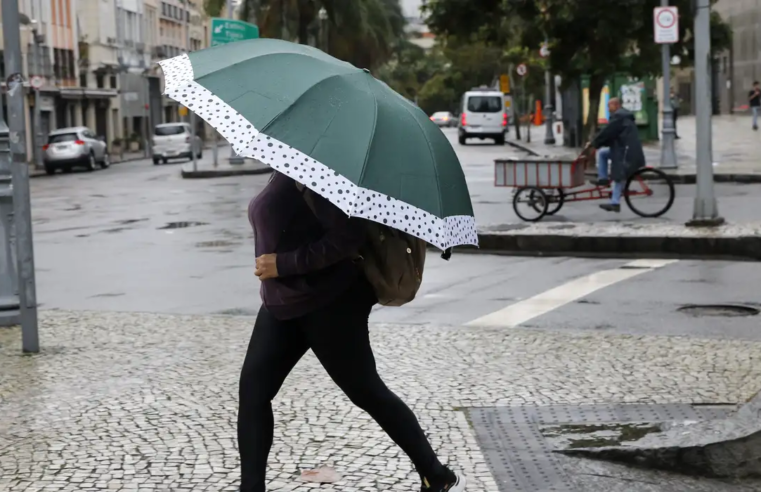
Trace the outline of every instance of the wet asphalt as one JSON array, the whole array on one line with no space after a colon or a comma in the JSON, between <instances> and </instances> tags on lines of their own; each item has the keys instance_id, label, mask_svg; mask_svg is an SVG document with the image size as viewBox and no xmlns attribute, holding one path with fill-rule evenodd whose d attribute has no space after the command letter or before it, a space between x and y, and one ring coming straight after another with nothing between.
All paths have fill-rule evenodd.
<instances>
[{"instance_id":1,"label":"wet asphalt","mask_svg":"<svg viewBox=\"0 0 761 492\"><path fill-rule=\"evenodd\" d=\"M41 177L32 179L33 213L38 290L41 308L198 314L255 315L260 304L254 268L253 236L245 213L249 201L266 185L268 175L184 181L180 176L181 163L157 166L143 160L115 165L105 170ZM696 316L678 311L686 304L735 303L761 307L761 264L719 261L681 261L600 290L530 321L526 326L537 329L601 331L733 338L761 340L761 316ZM371 319L376 322L460 325L580 277L623 265L630 260L563 258L538 258L457 254L447 263L430 253L423 288L416 302L400 308L377 308ZM492 188L490 163L496 156L517 155L513 148L477 145L460 148L455 144L466 172L479 224L515 224L517 220L510 211L508 191ZM721 185L720 206L740 217L757 215L760 185ZM593 204L575 204L561 220L613 220ZM678 190L691 204L690 186L679 186ZM673 217L665 220L681 220L678 205Z\"/></svg>"}]
</instances>

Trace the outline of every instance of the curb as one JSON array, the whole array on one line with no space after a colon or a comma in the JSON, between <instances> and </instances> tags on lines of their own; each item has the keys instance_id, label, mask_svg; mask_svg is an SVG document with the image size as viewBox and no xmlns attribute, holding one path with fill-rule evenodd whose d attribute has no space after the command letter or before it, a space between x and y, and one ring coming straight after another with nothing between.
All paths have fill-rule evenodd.
<instances>
[{"instance_id":1,"label":"curb","mask_svg":"<svg viewBox=\"0 0 761 492\"><path fill-rule=\"evenodd\" d=\"M516 143L512 141L505 139L505 143L511 146L529 154L535 157L537 157L541 155L532 149L524 145Z\"/></svg>"},{"instance_id":2,"label":"curb","mask_svg":"<svg viewBox=\"0 0 761 492\"><path fill-rule=\"evenodd\" d=\"M633 255L678 258L742 259L756 261L761 261L761 236L752 235L719 237L715 236L612 236L545 234L506 234L478 233L480 253L499 252L532 256L564 256L577 257L600 256L616 257Z\"/></svg>"},{"instance_id":3,"label":"curb","mask_svg":"<svg viewBox=\"0 0 761 492\"><path fill-rule=\"evenodd\" d=\"M236 169L226 169L189 171L181 170L181 176L185 179L207 179L225 177L269 174L274 170L268 166L260 168Z\"/></svg>"}]
</instances>

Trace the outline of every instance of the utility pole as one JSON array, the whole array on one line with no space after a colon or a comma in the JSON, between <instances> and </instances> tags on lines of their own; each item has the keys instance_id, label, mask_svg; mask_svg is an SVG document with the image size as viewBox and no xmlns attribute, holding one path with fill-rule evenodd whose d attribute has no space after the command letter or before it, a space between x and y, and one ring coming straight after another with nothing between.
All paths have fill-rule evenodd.
<instances>
[{"instance_id":1,"label":"utility pole","mask_svg":"<svg viewBox=\"0 0 761 492\"><path fill-rule=\"evenodd\" d=\"M189 121L191 128L191 148L193 171L197 173L197 156L195 147L196 142L195 113L188 108ZM184 0L185 9L186 9L185 15L186 27L186 50L188 54L191 52L190 20L190 4L188 0Z\"/></svg>"},{"instance_id":2,"label":"utility pole","mask_svg":"<svg viewBox=\"0 0 761 492\"><path fill-rule=\"evenodd\" d=\"M697 0L697 7L694 24L695 76L695 98L696 110L697 192L694 204L693 219L686 225L699 226L717 226L724 223L724 219L719 215L714 188L711 121L712 109L710 86L711 69L710 36L710 0Z\"/></svg>"},{"instance_id":3,"label":"utility pole","mask_svg":"<svg viewBox=\"0 0 761 492\"><path fill-rule=\"evenodd\" d=\"M549 63L545 73L546 95L546 101L544 109L545 113L546 132L545 136L544 143L548 145L553 145L557 142L554 136L553 123L553 114L554 108L552 102L553 93L552 86L552 78L549 66ZM545 39L545 49L549 51L549 41ZM549 52L547 51L547 56L549 56Z\"/></svg>"},{"instance_id":4,"label":"utility pole","mask_svg":"<svg viewBox=\"0 0 761 492\"><path fill-rule=\"evenodd\" d=\"M34 155L35 167L41 170L43 166L42 157L42 152L43 138L41 120L40 95L40 87L34 87L34 129L35 133L34 144ZM35 75L45 80L42 74L41 64L40 35L38 31L39 20L32 19L32 26L34 53L34 67ZM42 14L38 10L37 15Z\"/></svg>"},{"instance_id":5,"label":"utility pole","mask_svg":"<svg viewBox=\"0 0 761 492\"><path fill-rule=\"evenodd\" d=\"M671 64L670 47L669 43L662 43L662 59L663 81L663 125L662 134L661 163L660 168L665 169L674 169L678 168L675 150L675 137L676 133L670 94L671 90L670 75ZM661 7L669 7L669 0L661 0Z\"/></svg>"},{"instance_id":6,"label":"utility pole","mask_svg":"<svg viewBox=\"0 0 761 492\"><path fill-rule=\"evenodd\" d=\"M39 353L39 343L33 242L29 180L29 170L26 147L27 143L24 104L25 96L23 82L20 37L20 23L18 1L2 1L2 20L4 39L5 71L8 75L6 83L8 113L9 119L9 139L11 155L11 172L16 244L17 269L19 278L18 286L22 335L22 351L30 353Z\"/></svg>"}]
</instances>

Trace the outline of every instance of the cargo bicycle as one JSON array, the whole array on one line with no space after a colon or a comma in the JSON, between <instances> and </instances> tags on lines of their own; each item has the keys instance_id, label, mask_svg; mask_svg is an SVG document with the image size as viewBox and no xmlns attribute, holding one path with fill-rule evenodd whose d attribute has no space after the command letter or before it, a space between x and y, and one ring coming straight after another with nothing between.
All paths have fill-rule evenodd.
<instances>
[{"instance_id":1,"label":"cargo bicycle","mask_svg":"<svg viewBox=\"0 0 761 492\"><path fill-rule=\"evenodd\" d=\"M539 157L523 159L495 159L494 186L514 188L513 208L517 216L526 222L536 222L548 215L555 215L567 202L598 200L610 200L612 192L611 187L588 183L586 179L586 166L590 158L593 163L595 152L583 153L575 159L568 160ZM625 183L622 196L629 208L639 216L649 218L660 217L670 209L675 199L675 187L672 179L663 171L650 167L643 167L631 173Z\"/></svg>"}]
</instances>

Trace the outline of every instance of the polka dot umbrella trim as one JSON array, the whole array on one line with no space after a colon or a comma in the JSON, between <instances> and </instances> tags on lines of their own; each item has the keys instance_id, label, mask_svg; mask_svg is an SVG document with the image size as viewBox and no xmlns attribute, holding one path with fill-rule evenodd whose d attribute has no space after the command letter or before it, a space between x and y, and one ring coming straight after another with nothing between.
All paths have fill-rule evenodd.
<instances>
[{"instance_id":1,"label":"polka dot umbrella trim","mask_svg":"<svg viewBox=\"0 0 761 492\"><path fill-rule=\"evenodd\" d=\"M292 178L328 200L348 215L368 219L411 234L443 250L460 245L478 245L476 224L473 216L459 215L440 217L385 194L359 186L321 162L275 138L257 130L252 123L221 99L193 80L194 76L192 63L186 54L160 62L165 78L165 95L184 105L206 121L228 141L238 155L255 159Z\"/></svg>"}]
</instances>

